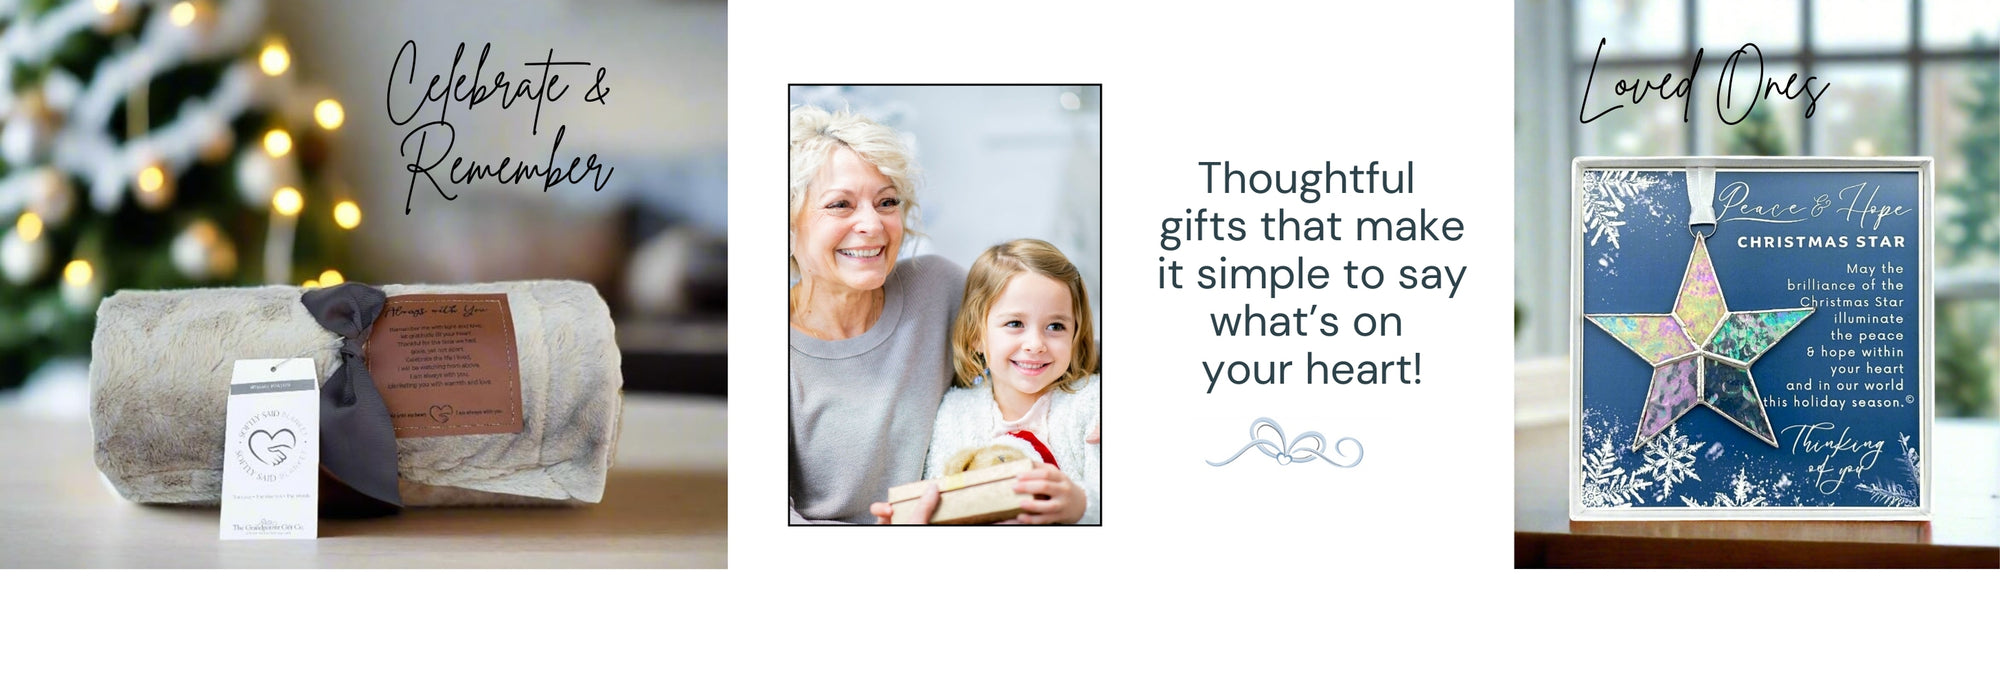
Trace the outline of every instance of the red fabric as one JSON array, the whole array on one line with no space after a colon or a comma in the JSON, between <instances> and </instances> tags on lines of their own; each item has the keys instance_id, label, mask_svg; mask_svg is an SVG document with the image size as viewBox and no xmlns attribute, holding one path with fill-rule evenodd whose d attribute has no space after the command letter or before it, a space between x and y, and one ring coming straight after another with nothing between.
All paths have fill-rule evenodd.
<instances>
[{"instance_id":1,"label":"red fabric","mask_svg":"<svg viewBox=\"0 0 2000 683\"><path fill-rule=\"evenodd\" d=\"M1022 439L1030 443L1039 454L1044 462L1060 469L1050 449L1041 442L1032 432L1025 430L1019 430L1009 433L1010 436Z\"/></svg>"}]
</instances>

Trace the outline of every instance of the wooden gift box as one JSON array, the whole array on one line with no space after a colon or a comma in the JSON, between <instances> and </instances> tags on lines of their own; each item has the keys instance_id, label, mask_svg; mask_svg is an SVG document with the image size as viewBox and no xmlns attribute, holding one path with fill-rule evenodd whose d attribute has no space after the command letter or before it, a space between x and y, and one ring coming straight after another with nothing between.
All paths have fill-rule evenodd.
<instances>
[{"instance_id":1,"label":"wooden gift box","mask_svg":"<svg viewBox=\"0 0 2000 683\"><path fill-rule=\"evenodd\" d=\"M1032 495L1013 492L1013 486L1017 475L1034 469L1039 460L1022 459L931 480L919 481L891 487L887 497L893 508L892 524L917 523L923 521L916 518L916 508L928 484L936 482L941 495L938 506L928 523L935 524L985 524L1014 518L1021 512L1020 502L1032 499Z\"/></svg>"}]
</instances>

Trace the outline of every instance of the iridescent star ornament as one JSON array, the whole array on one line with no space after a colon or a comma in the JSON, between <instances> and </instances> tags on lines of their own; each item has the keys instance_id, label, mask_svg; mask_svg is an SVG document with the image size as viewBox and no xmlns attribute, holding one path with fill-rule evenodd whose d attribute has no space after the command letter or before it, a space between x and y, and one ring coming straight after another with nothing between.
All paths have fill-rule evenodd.
<instances>
[{"instance_id":1,"label":"iridescent star ornament","mask_svg":"<svg viewBox=\"0 0 2000 683\"><path fill-rule=\"evenodd\" d=\"M1652 378L1632 448L1636 450L1697 405L1704 405L1774 447L1778 446L1749 367L1812 313L1812 308L1729 311L1702 235L1699 231L1672 312L1661 314L1605 314L1584 316L1653 366Z\"/></svg>"}]
</instances>

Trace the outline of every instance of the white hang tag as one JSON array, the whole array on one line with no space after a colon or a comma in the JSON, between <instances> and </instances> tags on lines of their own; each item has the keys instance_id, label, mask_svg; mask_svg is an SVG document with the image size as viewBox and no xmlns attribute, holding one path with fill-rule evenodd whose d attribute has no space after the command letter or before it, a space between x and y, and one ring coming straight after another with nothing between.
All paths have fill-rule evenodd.
<instances>
[{"instance_id":1,"label":"white hang tag","mask_svg":"<svg viewBox=\"0 0 2000 683\"><path fill-rule=\"evenodd\" d=\"M235 361L228 395L219 537L224 540L259 539L308 539L317 537L319 446L319 396L315 361L308 357L285 359L248 359Z\"/></svg>"}]
</instances>

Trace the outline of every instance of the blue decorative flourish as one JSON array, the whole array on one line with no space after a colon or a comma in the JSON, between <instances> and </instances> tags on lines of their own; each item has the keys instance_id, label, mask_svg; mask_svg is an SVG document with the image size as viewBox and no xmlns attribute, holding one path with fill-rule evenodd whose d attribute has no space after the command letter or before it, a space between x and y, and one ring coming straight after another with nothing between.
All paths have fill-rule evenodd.
<instances>
[{"instance_id":1,"label":"blue decorative flourish","mask_svg":"<svg viewBox=\"0 0 2000 683\"><path fill-rule=\"evenodd\" d=\"M1252 422L1250 430L1252 441L1231 456L1220 461L1204 461L1217 468L1228 464L1253 448L1283 465L1317 459L1337 467L1353 467L1359 464L1365 452L1363 444L1353 437L1344 437L1333 442L1333 452L1345 458L1348 454L1340 447L1344 442L1353 442L1357 449L1350 462L1337 462L1326 454L1327 441L1320 433L1312 431L1305 432L1287 443L1281 426L1271 418L1260 417ZM1275 439L1263 438L1260 434L1260 428L1267 428L1275 434ZM1309 439L1315 442L1310 446L1300 446Z\"/></svg>"}]
</instances>

